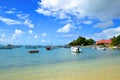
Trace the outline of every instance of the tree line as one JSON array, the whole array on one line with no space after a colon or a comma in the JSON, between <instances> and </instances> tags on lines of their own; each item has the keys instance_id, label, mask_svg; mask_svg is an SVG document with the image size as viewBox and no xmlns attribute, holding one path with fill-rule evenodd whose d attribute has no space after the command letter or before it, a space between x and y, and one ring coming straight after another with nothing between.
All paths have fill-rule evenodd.
<instances>
[{"instance_id":1,"label":"tree line","mask_svg":"<svg viewBox=\"0 0 120 80\"><path fill-rule=\"evenodd\" d=\"M109 45L114 46L120 46L120 35L116 36L118 37L113 37L112 40L111 44Z\"/></svg>"},{"instance_id":2,"label":"tree line","mask_svg":"<svg viewBox=\"0 0 120 80\"><path fill-rule=\"evenodd\" d=\"M92 39L87 39L84 37L80 36L75 40L74 40L67 45L73 46L77 46L78 45L82 46L91 45L95 44L95 41ZM113 37L112 40L111 44L109 45L114 46L120 46L120 35L116 36L118 37Z\"/></svg>"},{"instance_id":3,"label":"tree line","mask_svg":"<svg viewBox=\"0 0 120 80\"><path fill-rule=\"evenodd\" d=\"M67 45L75 46L79 45L84 46L88 45L92 45L96 42L92 39L87 39L84 37L79 36L76 40L74 40Z\"/></svg>"}]
</instances>

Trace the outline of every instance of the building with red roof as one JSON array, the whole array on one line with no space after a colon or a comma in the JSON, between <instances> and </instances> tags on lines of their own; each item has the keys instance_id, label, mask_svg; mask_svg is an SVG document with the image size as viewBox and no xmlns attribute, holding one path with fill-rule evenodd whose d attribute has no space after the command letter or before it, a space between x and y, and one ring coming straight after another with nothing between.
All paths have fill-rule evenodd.
<instances>
[{"instance_id":1,"label":"building with red roof","mask_svg":"<svg viewBox=\"0 0 120 80\"><path fill-rule=\"evenodd\" d=\"M96 41L96 43L97 45L102 44L108 44L108 45L113 41L110 39L108 40L102 40Z\"/></svg>"}]
</instances>

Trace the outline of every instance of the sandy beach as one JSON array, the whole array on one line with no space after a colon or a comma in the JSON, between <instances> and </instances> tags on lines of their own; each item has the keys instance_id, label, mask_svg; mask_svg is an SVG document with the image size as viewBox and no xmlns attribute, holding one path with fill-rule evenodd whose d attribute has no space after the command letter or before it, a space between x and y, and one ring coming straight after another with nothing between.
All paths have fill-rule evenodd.
<instances>
[{"instance_id":1,"label":"sandy beach","mask_svg":"<svg viewBox=\"0 0 120 80\"><path fill-rule=\"evenodd\" d=\"M93 61L95 60L86 61L82 62L82 61L80 62L76 61L78 62L65 63L50 65L39 66L33 67L28 67L20 69L5 71L1 71L0 74L0 80L116 80L120 79L120 73L119 75L120 67L119 59L111 58L107 58L109 59L100 59Z\"/></svg>"}]
</instances>

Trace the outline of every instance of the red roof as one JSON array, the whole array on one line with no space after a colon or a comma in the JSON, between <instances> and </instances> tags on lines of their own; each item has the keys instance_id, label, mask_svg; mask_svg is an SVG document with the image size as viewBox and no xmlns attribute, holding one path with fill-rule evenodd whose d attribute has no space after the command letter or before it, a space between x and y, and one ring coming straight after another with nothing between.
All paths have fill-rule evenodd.
<instances>
[{"instance_id":1,"label":"red roof","mask_svg":"<svg viewBox=\"0 0 120 80\"><path fill-rule=\"evenodd\" d=\"M110 40L100 40L95 43L97 44L101 44L101 43L105 44L109 44L113 41L109 39Z\"/></svg>"}]
</instances>

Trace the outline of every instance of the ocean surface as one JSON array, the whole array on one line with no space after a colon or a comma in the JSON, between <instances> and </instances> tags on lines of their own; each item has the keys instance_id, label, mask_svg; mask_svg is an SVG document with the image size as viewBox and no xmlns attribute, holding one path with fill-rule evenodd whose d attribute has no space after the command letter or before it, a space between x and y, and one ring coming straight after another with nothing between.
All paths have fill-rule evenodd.
<instances>
[{"instance_id":1,"label":"ocean surface","mask_svg":"<svg viewBox=\"0 0 120 80\"><path fill-rule=\"evenodd\" d=\"M34 50L32 49L25 49L25 47L20 47L22 48L6 49L0 49L0 80L41 80L71 80L77 79L76 80L82 79L85 80L98 80L100 79L105 80L114 80L114 77L112 77L113 76L117 76L116 78L120 76L118 74L120 70L120 50L111 49L103 50L92 49L92 47L81 47L82 50L81 53L75 53L71 52L70 48L56 48L48 51L44 48L38 48L35 50L39 50L39 53L35 53L33 54L27 53L31 50ZM103 74L105 76L101 76L99 79L92 79L95 77L100 70L102 72L99 74ZM110 75L112 76L107 78L106 77L105 75L110 76ZM112 70L114 74L111 74L111 71ZM87 79L85 76L85 75L89 77ZM103 71L107 70L106 71L106 72ZM84 74L84 75L81 74L85 73ZM92 76L90 76L91 74ZM92 78L90 77L94 77ZM92 72L93 71L95 72ZM75 75L76 74L78 75Z\"/></svg>"}]
</instances>

